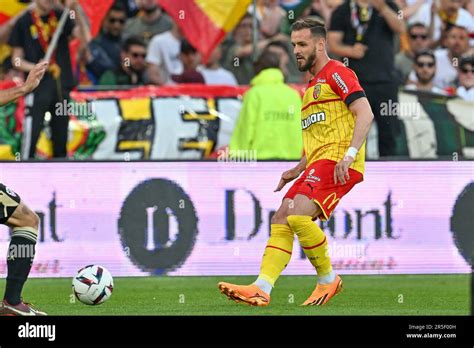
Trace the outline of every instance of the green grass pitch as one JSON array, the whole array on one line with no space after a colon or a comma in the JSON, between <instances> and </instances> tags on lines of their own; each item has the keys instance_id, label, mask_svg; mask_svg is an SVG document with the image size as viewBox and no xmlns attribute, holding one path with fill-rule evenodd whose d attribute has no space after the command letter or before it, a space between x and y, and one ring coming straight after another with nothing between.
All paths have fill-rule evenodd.
<instances>
[{"instance_id":1,"label":"green grass pitch","mask_svg":"<svg viewBox=\"0 0 474 348\"><path fill-rule=\"evenodd\" d=\"M470 275L405 275L343 276L344 290L323 307L303 307L299 306L313 290L315 277L307 276L281 276L272 294L270 307L253 307L237 304L226 299L217 288L217 281L226 281L243 284L251 283L256 277L166 277L114 278L115 287L113 294L109 301L98 306L83 305L71 296L71 279L66 278L54 279L29 279L24 290L24 299L50 315L468 315L470 311L471 292L470 287ZM0 288L4 288L5 280L1 279Z\"/></svg>"}]
</instances>

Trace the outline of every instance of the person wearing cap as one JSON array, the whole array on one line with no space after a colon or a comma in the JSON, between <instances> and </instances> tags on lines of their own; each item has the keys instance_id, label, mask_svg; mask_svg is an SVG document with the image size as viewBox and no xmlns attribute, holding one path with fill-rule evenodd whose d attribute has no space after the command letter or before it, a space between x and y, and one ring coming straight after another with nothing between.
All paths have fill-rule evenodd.
<instances>
[{"instance_id":1,"label":"person wearing cap","mask_svg":"<svg viewBox=\"0 0 474 348\"><path fill-rule=\"evenodd\" d=\"M456 91L457 96L465 100L474 102L474 55L469 55L471 56L462 57L458 69L459 73L458 82L458 87Z\"/></svg>"}]
</instances>

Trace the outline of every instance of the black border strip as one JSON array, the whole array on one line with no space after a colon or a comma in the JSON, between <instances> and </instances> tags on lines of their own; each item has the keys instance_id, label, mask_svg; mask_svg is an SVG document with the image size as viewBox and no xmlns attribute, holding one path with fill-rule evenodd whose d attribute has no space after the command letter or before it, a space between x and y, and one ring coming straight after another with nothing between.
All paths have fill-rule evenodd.
<instances>
[{"instance_id":1,"label":"black border strip","mask_svg":"<svg viewBox=\"0 0 474 348\"><path fill-rule=\"evenodd\" d=\"M332 347L339 344L376 344L384 343L423 346L430 347L447 344L451 347L462 344L472 346L474 339L472 332L474 325L474 317L470 316L344 316L251 316L247 317L237 316L122 316L79 316L75 317L0 317L1 336L0 343L2 348L6 347L10 344L33 345L62 345L83 343L85 348L92 344L127 344L130 348L144 343L153 343L160 347L165 340L177 344L219 344L225 348L230 344L240 344L245 347L249 344L289 343L288 347L294 347L301 343L310 343L316 347L328 346ZM55 341L51 342L44 338L18 338L19 326L26 323L38 325L55 325ZM407 338L407 334L439 334L455 334L456 338ZM432 330L422 329L413 329L414 325L421 327L432 326ZM456 328L450 329L433 329L444 325Z\"/></svg>"}]
</instances>

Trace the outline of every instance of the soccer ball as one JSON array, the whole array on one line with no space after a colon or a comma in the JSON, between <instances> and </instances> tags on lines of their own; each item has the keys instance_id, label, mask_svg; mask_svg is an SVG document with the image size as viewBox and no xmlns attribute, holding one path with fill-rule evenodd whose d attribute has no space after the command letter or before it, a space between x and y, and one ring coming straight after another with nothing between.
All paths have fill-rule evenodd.
<instances>
[{"instance_id":1,"label":"soccer ball","mask_svg":"<svg viewBox=\"0 0 474 348\"><path fill-rule=\"evenodd\" d=\"M88 305L97 305L105 302L110 298L113 290L113 279L109 271L101 265L88 265L79 270L77 274L73 279L72 285L72 289L77 299L81 302Z\"/></svg>"}]
</instances>

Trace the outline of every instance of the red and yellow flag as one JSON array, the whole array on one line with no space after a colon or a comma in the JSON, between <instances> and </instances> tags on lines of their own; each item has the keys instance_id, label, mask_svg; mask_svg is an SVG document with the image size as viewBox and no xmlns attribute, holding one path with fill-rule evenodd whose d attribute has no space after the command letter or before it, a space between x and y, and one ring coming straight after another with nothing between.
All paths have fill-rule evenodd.
<instances>
[{"instance_id":1,"label":"red and yellow flag","mask_svg":"<svg viewBox=\"0 0 474 348\"><path fill-rule=\"evenodd\" d=\"M4 23L9 20L9 18L14 16L30 5L28 3L24 3L19 0L1 0L0 15L0 25Z\"/></svg>"},{"instance_id":2,"label":"red and yellow flag","mask_svg":"<svg viewBox=\"0 0 474 348\"><path fill-rule=\"evenodd\" d=\"M95 0L79 0L79 4L80 3L90 23L92 36L96 36L100 29L102 21L106 14L108 10L113 4L114 0L103 0L99 1ZM29 3L24 3L19 0L0 0L0 25L4 23L16 15L29 6Z\"/></svg>"},{"instance_id":3,"label":"red and yellow flag","mask_svg":"<svg viewBox=\"0 0 474 348\"><path fill-rule=\"evenodd\" d=\"M91 28L90 28L92 36L95 37L99 33L103 19L114 2L114 0L99 0L101 1L93 0L79 0L80 4L89 20Z\"/></svg>"},{"instance_id":4,"label":"red and yellow flag","mask_svg":"<svg viewBox=\"0 0 474 348\"><path fill-rule=\"evenodd\" d=\"M248 7L252 0L159 0L159 3L180 27L187 39L201 54L205 63L214 49L231 30L235 27L246 12Z\"/></svg>"}]
</instances>

